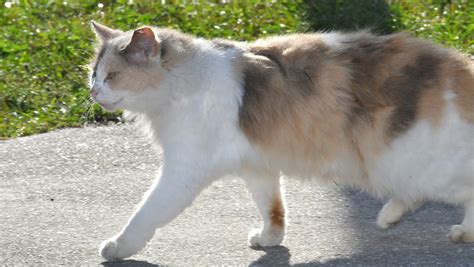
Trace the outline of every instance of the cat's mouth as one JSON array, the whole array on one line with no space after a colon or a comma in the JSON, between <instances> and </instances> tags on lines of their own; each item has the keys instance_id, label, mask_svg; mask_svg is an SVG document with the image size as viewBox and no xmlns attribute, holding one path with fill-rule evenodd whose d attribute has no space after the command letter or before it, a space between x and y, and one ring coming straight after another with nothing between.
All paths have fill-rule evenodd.
<instances>
[{"instance_id":1,"label":"cat's mouth","mask_svg":"<svg viewBox=\"0 0 474 267\"><path fill-rule=\"evenodd\" d=\"M117 101L112 103L104 103L97 101L98 104L102 107L108 111L115 111L117 108L118 104L120 104L122 102L123 98L122 98Z\"/></svg>"}]
</instances>

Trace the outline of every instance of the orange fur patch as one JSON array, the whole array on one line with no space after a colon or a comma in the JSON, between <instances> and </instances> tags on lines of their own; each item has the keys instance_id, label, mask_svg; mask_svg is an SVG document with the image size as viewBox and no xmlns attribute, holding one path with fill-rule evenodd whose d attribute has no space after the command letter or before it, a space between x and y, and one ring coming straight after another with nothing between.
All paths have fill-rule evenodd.
<instances>
[{"instance_id":1,"label":"orange fur patch","mask_svg":"<svg viewBox=\"0 0 474 267\"><path fill-rule=\"evenodd\" d=\"M339 89L347 86L348 74L341 65L333 64L331 60L321 60L326 57L327 47L317 38L304 35L295 35L296 40L301 39L301 42L286 42L283 37L268 40L267 46L259 42L257 46L249 48L253 53L245 56L243 65L245 89L246 89L240 113L240 126L251 140L265 147L280 147L289 153L298 151L304 153L308 156L313 156L314 151L319 151L322 156L332 154L331 143L336 143L343 138L344 133L339 130L344 124L344 113L347 105L337 105L337 103L343 103L347 100L343 92L338 93ZM320 135L333 137L326 139L324 144L315 140ZM343 76L336 79L327 79L338 75Z\"/></svg>"},{"instance_id":2,"label":"orange fur patch","mask_svg":"<svg viewBox=\"0 0 474 267\"><path fill-rule=\"evenodd\" d=\"M284 228L285 224L285 213L284 209L283 204L280 198L277 198L272 201L270 212L271 224L271 225L276 228Z\"/></svg>"},{"instance_id":3,"label":"orange fur patch","mask_svg":"<svg viewBox=\"0 0 474 267\"><path fill-rule=\"evenodd\" d=\"M467 59L462 58L455 61L454 65L454 77L455 81L453 85L453 90L457 95L455 102L462 117L467 121L474 124L474 63Z\"/></svg>"}]
</instances>

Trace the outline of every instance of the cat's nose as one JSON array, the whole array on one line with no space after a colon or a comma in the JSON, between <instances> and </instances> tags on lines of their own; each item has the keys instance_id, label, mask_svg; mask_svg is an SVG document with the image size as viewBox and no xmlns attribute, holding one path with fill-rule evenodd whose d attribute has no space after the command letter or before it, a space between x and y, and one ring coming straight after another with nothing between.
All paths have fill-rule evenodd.
<instances>
[{"instance_id":1,"label":"cat's nose","mask_svg":"<svg viewBox=\"0 0 474 267\"><path fill-rule=\"evenodd\" d=\"M96 81L94 81L90 88L90 94L93 98L97 98L96 97L99 93L99 88L95 82Z\"/></svg>"},{"instance_id":2,"label":"cat's nose","mask_svg":"<svg viewBox=\"0 0 474 267\"><path fill-rule=\"evenodd\" d=\"M100 92L96 89L98 88L92 88L90 92L90 95L95 98L98 94Z\"/></svg>"}]
</instances>

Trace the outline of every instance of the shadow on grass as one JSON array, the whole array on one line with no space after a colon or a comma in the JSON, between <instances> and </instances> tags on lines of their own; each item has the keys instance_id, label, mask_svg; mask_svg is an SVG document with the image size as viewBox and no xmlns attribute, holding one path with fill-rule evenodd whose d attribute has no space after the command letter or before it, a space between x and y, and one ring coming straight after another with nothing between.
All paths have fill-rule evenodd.
<instances>
[{"instance_id":1,"label":"shadow on grass","mask_svg":"<svg viewBox=\"0 0 474 267\"><path fill-rule=\"evenodd\" d=\"M402 27L400 23L398 10L392 9L386 0L360 0L356 1L348 0L305 0L303 7L305 10L305 18L311 30L316 31L328 31L332 30L347 31L365 29L369 29L376 33L385 34L392 33L401 29Z\"/></svg>"}]
</instances>

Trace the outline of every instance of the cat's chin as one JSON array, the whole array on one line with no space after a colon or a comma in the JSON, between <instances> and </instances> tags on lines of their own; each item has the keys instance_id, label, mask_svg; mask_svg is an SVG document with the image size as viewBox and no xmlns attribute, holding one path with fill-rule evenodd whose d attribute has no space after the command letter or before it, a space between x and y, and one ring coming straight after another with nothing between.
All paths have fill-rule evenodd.
<instances>
[{"instance_id":1,"label":"cat's chin","mask_svg":"<svg viewBox=\"0 0 474 267\"><path fill-rule=\"evenodd\" d=\"M97 102L101 107L110 112L113 112L119 109L120 108L119 105L122 101L124 99L119 99L118 101L111 103L105 103Z\"/></svg>"}]
</instances>

